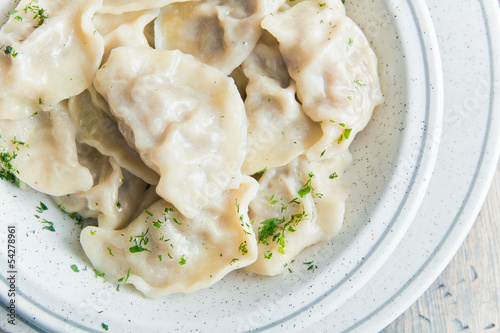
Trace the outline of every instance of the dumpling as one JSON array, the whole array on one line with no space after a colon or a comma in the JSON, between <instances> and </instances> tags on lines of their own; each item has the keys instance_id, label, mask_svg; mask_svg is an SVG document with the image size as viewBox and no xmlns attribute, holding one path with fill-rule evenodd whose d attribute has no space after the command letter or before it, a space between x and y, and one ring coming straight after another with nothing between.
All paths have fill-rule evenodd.
<instances>
[{"instance_id":1,"label":"dumpling","mask_svg":"<svg viewBox=\"0 0 500 333\"><path fill-rule=\"evenodd\" d=\"M117 124L111 115L101 110L101 108L95 105L93 97L98 98L97 93L92 86L89 89L80 94L69 99L69 114L76 126L77 131L76 136L78 141L96 148L101 154L113 157L119 165L150 184L157 184L159 179L158 174L144 164L139 155L134 149L129 146L119 130Z\"/></svg>"},{"instance_id":2,"label":"dumpling","mask_svg":"<svg viewBox=\"0 0 500 333\"><path fill-rule=\"evenodd\" d=\"M107 13L116 15L121 14L127 12L134 12L143 10L147 9L160 8L172 3L177 2L190 1L192 0L103 0L103 6L99 10L98 14L103 14Z\"/></svg>"},{"instance_id":3,"label":"dumpling","mask_svg":"<svg viewBox=\"0 0 500 333\"><path fill-rule=\"evenodd\" d=\"M16 172L16 176L31 187L41 192L51 195L63 195L88 190L93 184L93 178L88 169L79 163L75 141L76 131L67 111L67 102L63 101L48 112L38 112L30 117L18 120L0 120L0 130L1 140L0 149L11 156L15 156L10 162Z\"/></svg>"},{"instance_id":4,"label":"dumpling","mask_svg":"<svg viewBox=\"0 0 500 333\"><path fill-rule=\"evenodd\" d=\"M351 161L350 152L346 151L336 155L332 158L314 162L309 162L303 154L283 167L267 170L259 180L260 187L257 196L251 203L249 207L249 216L258 241L258 256L255 263L245 268L249 272L265 275L276 275L281 273L289 262L301 251L308 246L331 239L341 229L345 208L345 201L349 192L347 185L342 181L342 174Z\"/></svg>"},{"instance_id":5,"label":"dumpling","mask_svg":"<svg viewBox=\"0 0 500 333\"><path fill-rule=\"evenodd\" d=\"M172 4L163 8L155 23L155 44L157 48L171 50L178 49L185 53L191 54L203 62L219 69L228 75L245 60L256 44L262 33L261 22L265 16L275 12L283 4L284 0L204 0Z\"/></svg>"},{"instance_id":6,"label":"dumpling","mask_svg":"<svg viewBox=\"0 0 500 333\"><path fill-rule=\"evenodd\" d=\"M168 294L182 292L192 292L212 285L231 271L248 265L255 261L257 253L255 237L250 226L247 214L248 204L255 196L258 185L251 177L244 177L240 188L226 192L221 206L208 209L194 220L185 218L171 205L162 200L157 202L147 209L125 229L117 231L88 226L81 231L80 239L85 252L95 268L104 274L107 280L132 284L147 297L160 297Z\"/></svg>"},{"instance_id":7,"label":"dumpling","mask_svg":"<svg viewBox=\"0 0 500 333\"><path fill-rule=\"evenodd\" d=\"M90 18L101 4L101 0L73 0L57 1L41 0L37 2L22 0L16 8L17 12L13 13L8 21L0 31L0 43L4 48L0 55L0 119L19 119L27 117L40 110L49 111L61 101L73 95L79 94L89 86L100 63L103 52L103 41L101 36L96 33ZM34 12L44 11L34 20Z\"/></svg>"},{"instance_id":8,"label":"dumpling","mask_svg":"<svg viewBox=\"0 0 500 333\"><path fill-rule=\"evenodd\" d=\"M322 3L310 1L303 1L275 15L266 17L262 22L262 26L277 38L284 59L290 75L297 85L297 95L306 114L313 120L322 124L323 138L308 151L307 155L310 160L330 157L346 149L358 131L364 128L369 120L375 107L383 101L377 71L377 58L360 28L349 18L345 15L345 8L340 0L330 0Z\"/></svg>"},{"instance_id":9,"label":"dumpling","mask_svg":"<svg viewBox=\"0 0 500 333\"><path fill-rule=\"evenodd\" d=\"M151 199L146 200L146 205L143 204L144 198L152 198L144 194L150 186L132 174L122 169L112 157L101 155L98 151L91 147L86 145L79 145L79 161L90 170L92 174L94 182L94 186L86 191L55 197L53 198L60 206L62 210L68 213L75 212L86 218L97 218L99 227L110 229L119 229L123 228L145 208L152 203ZM159 200L155 196L154 201Z\"/></svg>"},{"instance_id":10,"label":"dumpling","mask_svg":"<svg viewBox=\"0 0 500 333\"><path fill-rule=\"evenodd\" d=\"M93 19L97 32L103 36L104 40L104 53L102 63L106 61L112 49L121 46L149 46L148 40L145 34L145 27L156 18L160 9L150 9L124 13L119 15L109 14L96 14Z\"/></svg>"},{"instance_id":11,"label":"dumpling","mask_svg":"<svg viewBox=\"0 0 500 333\"><path fill-rule=\"evenodd\" d=\"M297 102L295 84L288 74L286 66L280 53L276 39L266 32L248 58L243 62L242 67L247 78L245 106L248 120L248 144L247 155L242 169L243 173L252 174L260 171L285 165L311 147L321 136L321 127L303 113L301 105Z\"/></svg>"},{"instance_id":12,"label":"dumpling","mask_svg":"<svg viewBox=\"0 0 500 333\"><path fill-rule=\"evenodd\" d=\"M234 82L218 70L201 63L191 56L177 51L156 50L149 48L122 47L113 50L107 62L97 73L94 83L96 89L108 101L111 111L118 121L122 132L130 144L136 148L145 163L160 174L160 179L157 189L158 194L167 201L172 203L185 217L192 218L205 208L220 204L222 191L238 188L241 178L241 167L246 153L246 119L244 106Z\"/></svg>"}]
</instances>

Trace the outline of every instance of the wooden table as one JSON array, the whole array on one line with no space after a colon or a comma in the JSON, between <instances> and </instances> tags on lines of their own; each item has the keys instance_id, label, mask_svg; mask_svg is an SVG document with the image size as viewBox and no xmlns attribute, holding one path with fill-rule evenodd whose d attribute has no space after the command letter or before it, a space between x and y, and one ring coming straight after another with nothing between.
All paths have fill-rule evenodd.
<instances>
[{"instance_id":1,"label":"wooden table","mask_svg":"<svg viewBox=\"0 0 500 333\"><path fill-rule=\"evenodd\" d=\"M498 167L494 180L484 205L470 233L458 252L444 271L425 293L402 315L381 332L383 333L402 332L485 332L492 333L500 332L500 167Z\"/></svg>"}]
</instances>

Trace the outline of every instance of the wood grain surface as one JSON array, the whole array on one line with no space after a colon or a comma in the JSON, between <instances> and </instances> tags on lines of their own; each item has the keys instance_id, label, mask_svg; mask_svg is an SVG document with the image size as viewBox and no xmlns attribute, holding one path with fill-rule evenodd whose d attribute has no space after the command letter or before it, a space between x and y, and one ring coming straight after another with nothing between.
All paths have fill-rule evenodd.
<instances>
[{"instance_id":1,"label":"wood grain surface","mask_svg":"<svg viewBox=\"0 0 500 333\"><path fill-rule=\"evenodd\" d=\"M439 277L425 293L402 315L382 331L383 333L404 332L482 332L495 333L500 331L500 167L499 167L484 205L469 235L451 262Z\"/></svg>"}]
</instances>

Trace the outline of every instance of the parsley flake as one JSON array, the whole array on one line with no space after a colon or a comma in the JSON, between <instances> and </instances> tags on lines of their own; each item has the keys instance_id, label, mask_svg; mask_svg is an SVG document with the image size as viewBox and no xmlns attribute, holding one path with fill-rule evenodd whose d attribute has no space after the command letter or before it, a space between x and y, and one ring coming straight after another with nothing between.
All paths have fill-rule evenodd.
<instances>
[{"instance_id":1,"label":"parsley flake","mask_svg":"<svg viewBox=\"0 0 500 333\"><path fill-rule=\"evenodd\" d=\"M242 254L243 255L247 254L248 252L247 246L247 242L245 241L243 242L239 245L239 250Z\"/></svg>"},{"instance_id":2,"label":"parsley flake","mask_svg":"<svg viewBox=\"0 0 500 333\"><path fill-rule=\"evenodd\" d=\"M334 173L330 174L329 179L333 179L338 178L338 174L336 172L332 172Z\"/></svg>"},{"instance_id":3,"label":"parsley flake","mask_svg":"<svg viewBox=\"0 0 500 333\"><path fill-rule=\"evenodd\" d=\"M126 283L128 279L130 276L130 272L131 268L130 267L125 275L124 273L124 276L122 278L118 279L118 282Z\"/></svg>"}]
</instances>

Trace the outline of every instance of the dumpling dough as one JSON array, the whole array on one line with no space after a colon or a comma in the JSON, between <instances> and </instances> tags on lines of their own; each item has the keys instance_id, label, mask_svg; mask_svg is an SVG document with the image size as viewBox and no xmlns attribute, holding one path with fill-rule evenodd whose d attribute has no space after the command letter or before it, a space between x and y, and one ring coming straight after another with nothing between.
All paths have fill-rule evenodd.
<instances>
[{"instance_id":1,"label":"dumpling dough","mask_svg":"<svg viewBox=\"0 0 500 333\"><path fill-rule=\"evenodd\" d=\"M69 99L69 115L77 127L76 137L79 142L87 144L97 149L101 154L113 157L119 165L150 184L157 184L159 179L158 174L144 164L139 155L134 149L129 146L118 129L118 126L112 116L100 109L100 107L96 106L92 97L99 98L93 87L88 87L90 88L77 96L74 96Z\"/></svg>"},{"instance_id":2,"label":"dumpling dough","mask_svg":"<svg viewBox=\"0 0 500 333\"><path fill-rule=\"evenodd\" d=\"M340 0L329 0L325 2L303 1L276 15L266 17L262 22L262 26L277 38L290 75L297 85L297 94L305 113L313 120L322 124L323 138L308 151L307 156L312 160L329 157L346 149L358 131L364 128L369 120L375 107L383 101L377 71L377 58L360 28L349 18L345 15L345 8Z\"/></svg>"},{"instance_id":3,"label":"dumpling dough","mask_svg":"<svg viewBox=\"0 0 500 333\"><path fill-rule=\"evenodd\" d=\"M80 164L78 160L75 138L76 131L67 111L67 102L63 101L57 105L49 112L39 112L30 117L18 120L0 120L0 130L1 136L0 147L5 152L16 156L11 162L17 172L16 176L31 187L43 193L56 196L88 190L93 184L93 178L88 169Z\"/></svg>"},{"instance_id":4,"label":"dumpling dough","mask_svg":"<svg viewBox=\"0 0 500 333\"><path fill-rule=\"evenodd\" d=\"M267 170L259 181L260 187L257 197L251 203L249 209L250 220L254 221L252 225L258 240L258 254L257 261L244 269L251 272L264 275L276 275L281 273L289 262L304 248L317 243L331 239L341 229L345 208L345 201L349 192L347 185L342 181L342 174L351 161L351 154L347 151L336 155L332 158L314 162L309 162L303 154L284 167Z\"/></svg>"},{"instance_id":5,"label":"dumpling dough","mask_svg":"<svg viewBox=\"0 0 500 333\"><path fill-rule=\"evenodd\" d=\"M189 1L191 0L103 0L103 6L98 10L99 14L107 13L116 15L121 14L127 12L134 12L143 10L147 9L160 8L168 5L175 2Z\"/></svg>"},{"instance_id":6,"label":"dumpling dough","mask_svg":"<svg viewBox=\"0 0 500 333\"><path fill-rule=\"evenodd\" d=\"M291 79L278 48L278 44L275 38L266 32L242 66L247 79L245 106L248 120L248 145L247 154L242 171L248 174L253 174L260 171L285 165L311 147L321 136L321 127L304 114L300 105L295 98L296 91L295 84Z\"/></svg>"},{"instance_id":7,"label":"dumpling dough","mask_svg":"<svg viewBox=\"0 0 500 333\"><path fill-rule=\"evenodd\" d=\"M203 0L172 4L162 9L155 23L155 44L158 49L166 49L171 50L178 49L185 53L191 54L203 62L219 69L228 75L246 59L262 34L261 21L265 16L276 12L285 0Z\"/></svg>"},{"instance_id":8,"label":"dumpling dough","mask_svg":"<svg viewBox=\"0 0 500 333\"><path fill-rule=\"evenodd\" d=\"M145 163L160 174L160 179L157 189L158 194L167 201L172 203L185 217L192 218L208 207L220 205L221 192L239 187L241 176L241 167L246 153L246 119L244 106L233 80L223 75L220 71L201 63L191 56L177 51L156 50L149 48L121 47L112 51L108 61L97 73L94 83L95 87L109 103L111 111L118 120L120 129L130 144L136 148Z\"/></svg>"},{"instance_id":9,"label":"dumpling dough","mask_svg":"<svg viewBox=\"0 0 500 333\"><path fill-rule=\"evenodd\" d=\"M79 161L91 171L95 185L89 190L68 195L54 197L54 199L66 213L71 213L75 212L86 218L97 218L99 227L110 229L121 229L125 227L145 208L160 198L156 196L145 195L149 185L140 179L120 167L114 159L114 158L103 155L93 148L87 145L81 144L78 149L79 157ZM150 198L155 198L152 202Z\"/></svg>"},{"instance_id":10,"label":"dumpling dough","mask_svg":"<svg viewBox=\"0 0 500 333\"><path fill-rule=\"evenodd\" d=\"M104 63L107 59L112 49L121 46L149 46L148 40L145 34L145 29L146 25L153 21L156 17L158 15L159 9L149 9L147 10L129 12L118 15L108 14L96 14L93 19L97 32L103 35L105 48L102 62Z\"/></svg>"},{"instance_id":11,"label":"dumpling dough","mask_svg":"<svg viewBox=\"0 0 500 333\"><path fill-rule=\"evenodd\" d=\"M113 231L95 227L87 227L82 230L80 239L85 252L95 268L105 274L105 278L111 281L131 283L146 296L153 298L180 292L192 292L212 285L231 271L248 265L255 261L257 253L256 241L249 223L247 214L248 204L255 196L258 185L251 177L244 177L241 188L225 192L222 206L211 208L193 220L184 217L171 205L161 200L151 206L125 229Z\"/></svg>"},{"instance_id":12,"label":"dumpling dough","mask_svg":"<svg viewBox=\"0 0 500 333\"><path fill-rule=\"evenodd\" d=\"M5 54L4 49L0 53L0 119L9 119L13 120L27 117L39 110L49 111L61 101L73 95L79 94L89 86L100 63L103 52L103 38L95 32L91 19L95 11L101 4L101 0L39 0L36 4L28 0L22 0L16 8L17 12L13 14L0 31L0 45L13 47L11 54ZM44 10L44 15L49 17L41 21L37 19L33 20L34 15L29 9L25 15L24 8L30 4ZM21 16L22 20L14 19ZM41 22L43 23L34 29Z\"/></svg>"}]
</instances>

